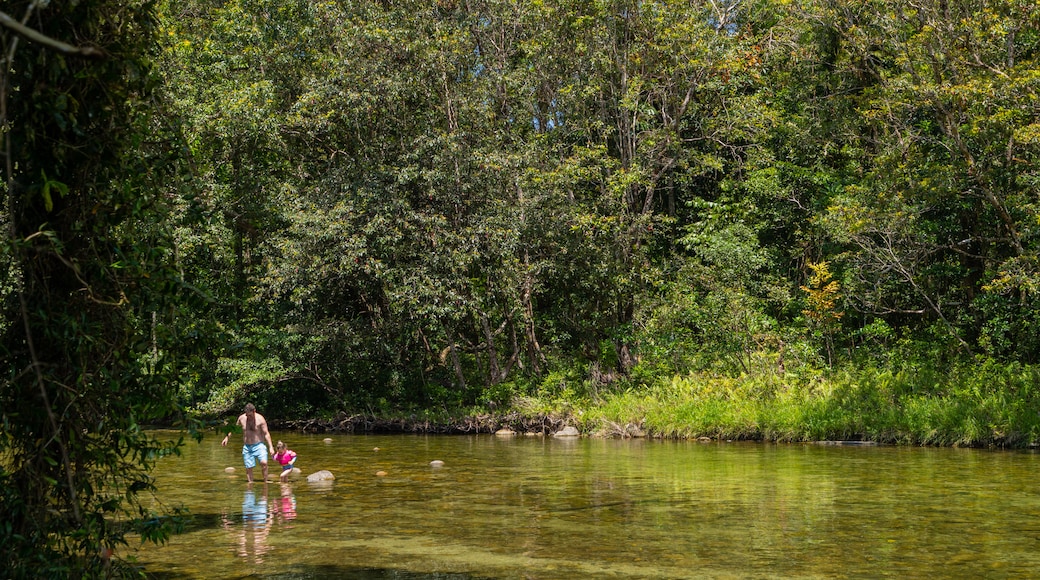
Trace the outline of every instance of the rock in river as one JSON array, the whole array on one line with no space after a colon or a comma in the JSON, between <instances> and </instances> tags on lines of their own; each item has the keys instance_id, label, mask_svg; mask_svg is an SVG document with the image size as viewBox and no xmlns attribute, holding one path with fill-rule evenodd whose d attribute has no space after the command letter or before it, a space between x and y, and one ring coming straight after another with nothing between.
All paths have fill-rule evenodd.
<instances>
[{"instance_id":1,"label":"rock in river","mask_svg":"<svg viewBox=\"0 0 1040 580\"><path fill-rule=\"evenodd\" d=\"M326 470L322 470L311 474L307 476L307 482L315 482L330 481L335 480L335 476L330 472Z\"/></svg>"},{"instance_id":2,"label":"rock in river","mask_svg":"<svg viewBox=\"0 0 1040 580\"><path fill-rule=\"evenodd\" d=\"M580 433L574 426L568 426L554 433L554 437L560 438L575 437L580 437Z\"/></svg>"}]
</instances>

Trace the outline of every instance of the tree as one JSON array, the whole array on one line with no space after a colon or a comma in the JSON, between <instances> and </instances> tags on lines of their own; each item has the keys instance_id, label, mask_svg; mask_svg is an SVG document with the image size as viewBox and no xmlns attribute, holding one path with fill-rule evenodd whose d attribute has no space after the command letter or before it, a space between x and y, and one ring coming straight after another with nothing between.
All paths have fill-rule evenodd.
<instances>
[{"instance_id":1,"label":"tree","mask_svg":"<svg viewBox=\"0 0 1040 580\"><path fill-rule=\"evenodd\" d=\"M0 380L0 509L5 515L0 530L0 557L10 578L96 576L112 565L111 552L137 524L144 538L162 540L167 520L156 520L141 495L154 488L147 469L162 455L177 451L180 440L160 440L142 428L152 420L179 418L176 315L187 294L166 252L165 202L160 185L176 157L148 137L163 131L152 123L150 93L154 86L149 57L154 44L154 20L149 4L99 1L57 7L33 0L6 6L21 19L2 13L0 96L6 206L0 263L13 275L3 294L0 355L5 371Z\"/></svg>"},{"instance_id":2,"label":"tree","mask_svg":"<svg viewBox=\"0 0 1040 580\"><path fill-rule=\"evenodd\" d=\"M753 216L743 173L768 164L767 150L754 142L772 122L754 86L761 60L752 35L735 28L737 10L704 3L539 3L475 2L278 5L261 2L195 3L168 10L167 76L170 99L184 119L192 148L206 152L197 172L206 191L199 199L208 213L234 206L243 196L224 197L244 182L219 167L235 167L228 144L263 142L249 154L247 189L264 235L246 241L250 263L238 290L217 292L244 311L243 343L256 347L228 354L226 384L215 404L224 409L250 388L263 392L316 385L333 397L365 402L406 399L471 401L486 386L543 374L553 359L609 367L606 376L632 369L635 311L687 229L706 221L696 200L724 201L717 229ZM203 242L187 267L201 279L238 261ZM206 234L212 242L240 240L226 221ZM184 26L183 10L205 26ZM196 61L214 65L217 74L193 68Z\"/></svg>"},{"instance_id":3,"label":"tree","mask_svg":"<svg viewBox=\"0 0 1040 580\"><path fill-rule=\"evenodd\" d=\"M199 313L202 320L217 320L216 326L198 330L222 339L206 358L196 361L194 374L184 386L185 395L198 407L217 415L240 405L254 387L316 385L321 392L329 388L319 364L310 355L314 342L287 328L283 318L289 305L263 295L263 280L272 262L273 242L298 210L294 192L306 186L317 164L308 157L314 152L299 146L299 118L305 114L307 85L326 58L324 38L336 28L328 18L334 7L308 2L159 2L161 52L158 67L163 80L160 93L164 121L176 129L175 138L190 161L191 174L172 195L177 199L175 248L178 267L188 282L212 298ZM287 395L283 400L305 402L308 397Z\"/></svg>"},{"instance_id":4,"label":"tree","mask_svg":"<svg viewBox=\"0 0 1040 580\"><path fill-rule=\"evenodd\" d=\"M1032 361L1039 354L1032 336L1036 313L1027 296L1035 278L1037 213L1031 176L1035 171L1037 113L1023 104L1036 98L1037 15L1031 4L1007 0L981 1L959 0L951 2L820 3L815 16L819 29L830 40L832 69L845 86L834 86L832 95L851 109L860 123L844 134L851 173L823 215L837 241L852 245L842 261L853 275L846 289L864 313L924 325L939 323L963 352L973 352L981 339L993 355L1015 353ZM997 328L987 323L999 311L1021 322Z\"/></svg>"}]
</instances>

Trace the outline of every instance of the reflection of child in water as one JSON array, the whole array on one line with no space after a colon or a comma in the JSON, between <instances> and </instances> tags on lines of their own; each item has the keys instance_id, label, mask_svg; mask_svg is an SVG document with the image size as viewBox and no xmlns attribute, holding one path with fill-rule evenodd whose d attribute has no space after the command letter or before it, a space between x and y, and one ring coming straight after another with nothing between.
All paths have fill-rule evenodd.
<instances>
[{"instance_id":1,"label":"reflection of child in water","mask_svg":"<svg viewBox=\"0 0 1040 580\"><path fill-rule=\"evenodd\" d=\"M294 451L288 449L284 442L278 440L276 447L276 452L273 457L282 467L280 478L282 482L288 481L288 477L292 472L297 455Z\"/></svg>"},{"instance_id":2,"label":"reflection of child in water","mask_svg":"<svg viewBox=\"0 0 1040 580\"><path fill-rule=\"evenodd\" d=\"M281 510L283 518L287 522L296 518L296 501L292 491L291 486L283 485L282 487Z\"/></svg>"}]
</instances>

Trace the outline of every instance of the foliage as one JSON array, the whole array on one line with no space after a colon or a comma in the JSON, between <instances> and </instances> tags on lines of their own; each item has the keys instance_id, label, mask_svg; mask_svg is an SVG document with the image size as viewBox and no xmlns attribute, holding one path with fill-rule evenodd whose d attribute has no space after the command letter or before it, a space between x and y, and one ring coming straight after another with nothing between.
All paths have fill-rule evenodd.
<instances>
[{"instance_id":1,"label":"foliage","mask_svg":"<svg viewBox=\"0 0 1040 580\"><path fill-rule=\"evenodd\" d=\"M590 394L657 373L768 374L785 365L888 357L900 337L949 363L979 353L1006 361L1035 362L1034 263L1035 111L1020 105L1036 90L1034 14L1014 0L907 7L898 2L750 2L466 2L193 2L161 5L164 115L179 131L193 168L176 215L178 261L187 280L215 298L204 312L220 317L223 347L197 365L188 392L198 409L214 413L250 398L305 399L298 412L333 407L462 405L531 394L553 373L584 369L574 389Z\"/></svg>"},{"instance_id":2,"label":"foliage","mask_svg":"<svg viewBox=\"0 0 1040 580\"><path fill-rule=\"evenodd\" d=\"M669 437L785 441L858 440L897 444L1025 447L1036 443L1040 437L1040 419L1034 411L1040 395L1035 387L1040 369L1014 363L1003 365L992 362L959 366L952 370L916 367L889 369L873 366L854 366L824 372L808 369L786 375L728 378L695 374L661 381L644 390L627 389L607 397L599 404L585 406L581 416L586 431L614 433L610 426L632 424L642 427L650 437Z\"/></svg>"},{"instance_id":3,"label":"foliage","mask_svg":"<svg viewBox=\"0 0 1040 580\"><path fill-rule=\"evenodd\" d=\"M1035 161L1035 143L1017 128L1036 124L1035 112L1020 106L1035 90L1036 36L1036 14L1024 2L982 2L926 3L909 9L901 2L876 2L867 10L858 4L838 2L822 4L820 25L827 33L835 77L832 93L847 103L859 124L845 131L856 154L849 177L819 217L829 232L850 251L840 259L849 275L843 286L862 311L907 325L929 326L937 320L965 354L990 346L977 343L979 323L986 315L975 308L1007 300L1008 308L1030 287L1028 265L1036 251L1033 233L1036 220L1028 181L1023 179Z\"/></svg>"},{"instance_id":4,"label":"foliage","mask_svg":"<svg viewBox=\"0 0 1040 580\"><path fill-rule=\"evenodd\" d=\"M809 319L810 331L824 335L829 362L833 357L832 337L844 312L838 310L838 302L840 298L840 283L834 279L827 262L814 263L810 262L806 265L812 272L808 285L804 285L799 288L807 294L806 301L808 307L801 312Z\"/></svg>"},{"instance_id":5,"label":"foliage","mask_svg":"<svg viewBox=\"0 0 1040 580\"><path fill-rule=\"evenodd\" d=\"M163 541L175 519L156 519L152 502L145 499L155 487L148 470L163 455L177 452L184 432L166 436L144 430L146 425L167 420L189 428L176 395L182 357L193 349L179 334L193 296L171 261L169 228L162 185L177 159L163 144L164 128L153 124L151 93L155 86L150 57L155 42L154 14L148 2L111 2L102 0L56 5L40 2L16 2L5 5L45 39L24 38L7 24L0 32L3 64L0 80L5 196L0 263L6 274L0 288L3 321L0 325L0 421L0 508L5 514L0 529L0 553L6 578L91 577L131 571L113 563L112 554L138 523L151 522L136 529L145 540Z\"/></svg>"},{"instance_id":6,"label":"foliage","mask_svg":"<svg viewBox=\"0 0 1040 580\"><path fill-rule=\"evenodd\" d=\"M153 420L184 421L183 410L213 419L251 400L291 418L354 410L383 411L541 406L553 413L588 407L582 421L643 422L658 435L806 439L844 436L919 443L1033 442L1032 377L1040 356L1038 172L1039 13L1022 0L736 2L603 0L598 2L214 0L52 3L15 0L2 30L5 190L0 286L2 351L0 502L12 515L0 529L21 567L45 555L55 575L90 564L124 538L115 518L142 518L149 463L178 444L156 441L140 427ZM26 25L54 40L45 46L17 34Z\"/></svg>"}]
</instances>

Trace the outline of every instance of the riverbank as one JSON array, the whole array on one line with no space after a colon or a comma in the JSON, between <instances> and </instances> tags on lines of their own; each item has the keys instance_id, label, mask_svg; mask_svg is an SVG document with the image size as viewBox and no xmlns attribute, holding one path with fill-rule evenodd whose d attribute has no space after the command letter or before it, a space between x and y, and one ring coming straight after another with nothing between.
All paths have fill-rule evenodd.
<instances>
[{"instance_id":1,"label":"riverbank","mask_svg":"<svg viewBox=\"0 0 1040 580\"><path fill-rule=\"evenodd\" d=\"M272 428L304 432L329 433L405 433L459 435L468 434L487 434L507 430L522 434L550 435L568 426L573 426L578 422L568 414L540 414L530 415L517 411L497 414L493 413L468 414L460 413L456 416L439 413L435 416L423 412L397 416L385 415L379 416L362 413L341 413L333 418L278 421L270 420Z\"/></svg>"},{"instance_id":2,"label":"riverbank","mask_svg":"<svg viewBox=\"0 0 1040 580\"><path fill-rule=\"evenodd\" d=\"M836 371L825 373L792 373L739 377L692 375L646 385L615 385L611 388L568 390L566 395L542 392L514 396L508 405L494 409L472 408L451 412L443 410L402 413L341 413L331 418L295 420L273 423L273 427L308 432L471 434L508 430L521 434L550 435L567 426L575 427L583 436L766 441L867 441L881 444L1019 448L1036 447L1040 441L1040 372L1034 367L984 365L934 372L925 369Z\"/></svg>"}]
</instances>

